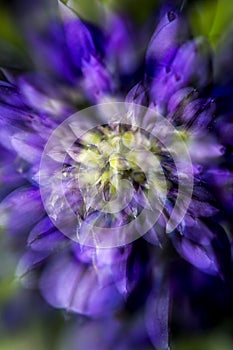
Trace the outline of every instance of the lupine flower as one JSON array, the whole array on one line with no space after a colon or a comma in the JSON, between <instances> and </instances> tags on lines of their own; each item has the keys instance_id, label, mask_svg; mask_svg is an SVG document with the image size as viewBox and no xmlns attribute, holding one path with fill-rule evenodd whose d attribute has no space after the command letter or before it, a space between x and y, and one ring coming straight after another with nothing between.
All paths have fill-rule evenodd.
<instances>
[{"instance_id":1,"label":"lupine flower","mask_svg":"<svg viewBox=\"0 0 233 350\"><path fill-rule=\"evenodd\" d=\"M70 9L61 4L61 19L55 19L36 31L27 34L28 45L34 48L35 71L14 76L8 73L9 80L0 82L1 99L0 106L2 168L13 177L2 178L6 187L0 196L5 197L1 204L1 228L24 248L25 240L27 246L17 268L17 274L25 284L30 286L38 280L40 290L46 301L54 307L96 318L112 317L123 310L125 306L140 310L145 307L146 327L152 343L156 347L167 350L169 342L169 312L172 289L171 276L170 263L179 256L203 272L225 279L229 276L230 262L230 244L225 232L217 220L220 210L215 197L206 184L209 173L216 171L226 149L211 130L215 119L215 100L206 94L212 80L212 52L205 38L192 39L182 14L168 10L159 21L145 54L145 71L139 82L133 78L139 64L124 21L118 15L110 14L107 19L108 28L117 27L115 31L95 27L83 21ZM130 115L140 115L141 110L137 105L148 107L152 114L163 116L175 130L172 135L165 133L163 140L172 139L171 146L176 136L184 142L192 161L192 174L186 172L187 163L183 162L183 182L187 174L193 176L193 186L190 205L181 221L167 235L166 228L178 195L179 177L175 162L161 143L150 138L147 133L122 123L101 125L92 130L67 149L71 132L60 135L54 152L49 154L54 165L63 162L62 173L56 173L56 167L45 168L47 178L50 174L52 180L63 177L64 194L71 204L77 219L75 234L87 236L88 225L94 223L109 229L115 227L121 228L139 215L150 197L161 215L155 225L138 239L125 245L103 248L97 244L93 246L82 244L73 239L73 231L67 237L59 229L60 225L68 227L73 226L63 206L63 199L49 188L48 203L52 211L47 215L40 196L39 181L41 174L40 162L46 145L53 132L75 112L83 106L107 101L110 105L119 98L127 106ZM115 194L118 182L126 179L133 187L133 200L118 214L106 214L93 208L103 196L106 201ZM139 144L144 145L149 152L157 157L162 169L151 179L149 187L144 174L136 164L143 161L147 170L151 171L151 164L144 159L130 158L124 153L126 149L135 149ZM141 117L145 125L164 132L159 121L150 117L150 112ZM135 85L124 87L125 75L131 75ZM77 164L81 170L81 181L77 182ZM160 179L165 176L166 189ZM93 185L98 182L97 193ZM164 199L164 208L159 207ZM168 196L164 198L167 188Z\"/></svg>"}]
</instances>

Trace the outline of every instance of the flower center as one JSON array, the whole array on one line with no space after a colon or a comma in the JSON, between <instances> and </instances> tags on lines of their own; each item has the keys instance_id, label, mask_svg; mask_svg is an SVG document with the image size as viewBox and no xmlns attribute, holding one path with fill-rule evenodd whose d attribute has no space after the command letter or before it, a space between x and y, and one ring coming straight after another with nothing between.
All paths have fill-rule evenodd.
<instances>
[{"instance_id":1,"label":"flower center","mask_svg":"<svg viewBox=\"0 0 233 350\"><path fill-rule=\"evenodd\" d=\"M133 191L141 190L145 194L149 189L152 190L152 186L157 189L162 197L167 189L163 179L162 170L158 162L152 172L152 165L149 158L145 160L145 154L148 156L151 152L155 153L159 148L158 142L147 135L142 129L138 128L132 129L132 126L121 124L116 124L111 126L108 125L100 126L87 132L82 138L75 142L68 151L71 161L69 161L77 170L76 178L78 183L79 188L86 204L96 196L99 200L110 202L117 198L117 192L127 191L125 179ZM122 203L122 210L124 205L124 200Z\"/></svg>"},{"instance_id":2,"label":"flower center","mask_svg":"<svg viewBox=\"0 0 233 350\"><path fill-rule=\"evenodd\" d=\"M59 230L71 238L85 245L104 247L120 246L133 241L148 232L156 223L159 217L163 217L168 232L172 231L182 219L189 204L192 188L192 166L183 139L168 121L152 109L147 109L141 106L124 103L111 102L83 110L65 120L52 134L45 148L41 162L40 175L40 181L41 193L47 213Z\"/></svg>"}]
</instances>

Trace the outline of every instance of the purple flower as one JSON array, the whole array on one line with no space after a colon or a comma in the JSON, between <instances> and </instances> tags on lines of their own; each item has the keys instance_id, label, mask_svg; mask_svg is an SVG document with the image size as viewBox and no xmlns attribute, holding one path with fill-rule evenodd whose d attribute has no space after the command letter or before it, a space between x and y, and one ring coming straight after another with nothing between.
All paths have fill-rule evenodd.
<instances>
[{"instance_id":1,"label":"purple flower","mask_svg":"<svg viewBox=\"0 0 233 350\"><path fill-rule=\"evenodd\" d=\"M224 215L206 182L209 177L217 183L221 174L227 182L230 171L221 172L218 167L227 149L212 131L215 120L215 100L201 92L212 83L212 52L205 38L192 39L185 21L180 14L170 11L160 20L146 52L146 67L142 80L127 88L127 95L121 89L125 75L131 75L133 79L138 63L130 33L124 21L117 15L110 14L107 20L107 29L95 28L82 21L69 9L61 5L62 18L46 24L43 28L28 35L28 46L33 45L36 70L32 73L19 74L12 82L1 81L0 92L2 172L12 174L3 178L5 188L0 196L6 196L0 205L1 226L7 234L28 247L18 265L17 274L27 286L38 279L40 291L48 303L55 307L95 318L105 318L123 311L126 305L131 303L138 311L145 303L147 331L154 346L163 349L168 349L169 310L172 288L169 264L180 256L204 273L228 279L231 261L229 241L224 230L218 223L218 215ZM181 221L167 235L166 228L179 194L179 170L175 161L161 142L156 142L147 134L132 126L104 124L94 129L67 149L70 136L76 133L72 130L60 135L50 157L49 167L41 174L40 161L47 142L55 129L74 112L89 104L113 100L115 96L126 102L132 113L140 118L141 109L136 105L144 105L156 114L162 114L175 131L169 134L167 128L163 140L177 146L176 137L184 142L192 161L193 188L190 205ZM109 229L114 227L121 231L123 226L139 216L143 208L151 204L148 199L152 199L154 212L161 212L157 221L146 233L143 238L126 245L110 247L103 249L97 244L91 247L71 239L77 233L86 236L90 223ZM131 183L133 198L120 213L106 213L93 209L104 196L106 203L115 194L118 182ZM57 192L57 188L48 188L48 205L53 209L49 219L43 206L39 188L39 175L55 178L55 185L59 183L59 175L63 177L63 194ZM142 162L149 172L158 165L132 153L127 159L126 148L133 150L139 143L158 159L161 169L156 169L157 175L148 181L136 161ZM67 198L75 214L75 230L68 238L61 233L58 227L74 227L73 222L67 211L62 195ZM165 132L159 121L150 118L150 113L145 113L142 118L144 125ZM182 181L188 184L186 159L180 159ZM175 215L176 220L183 208L189 189L183 187L183 201ZM77 163L83 176L77 182ZM57 166L63 161L62 175L57 172ZM163 175L168 192L166 199L162 179ZM229 200L226 193L223 199L225 203ZM221 123L223 133L226 124ZM225 188L220 181L219 188ZM111 31L115 26L117 31Z\"/></svg>"}]
</instances>

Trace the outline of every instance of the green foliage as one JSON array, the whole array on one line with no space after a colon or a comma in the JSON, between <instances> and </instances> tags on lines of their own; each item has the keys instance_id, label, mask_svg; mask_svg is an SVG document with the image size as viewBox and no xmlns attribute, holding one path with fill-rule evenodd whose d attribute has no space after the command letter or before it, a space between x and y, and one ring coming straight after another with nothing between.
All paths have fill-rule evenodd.
<instances>
[{"instance_id":1,"label":"green foliage","mask_svg":"<svg viewBox=\"0 0 233 350\"><path fill-rule=\"evenodd\" d=\"M7 9L3 6L1 6L0 9L0 24L1 22L0 29L0 38L13 44L18 45L22 44L21 37L16 28L13 17Z\"/></svg>"},{"instance_id":2,"label":"green foliage","mask_svg":"<svg viewBox=\"0 0 233 350\"><path fill-rule=\"evenodd\" d=\"M62 0L66 5L73 9L83 18L92 22L101 23L101 19L107 9L115 10L121 12L121 11L126 13L136 21L141 22L147 19L152 13L155 9L158 3L158 0L144 0L142 5L141 1L129 0Z\"/></svg>"},{"instance_id":3,"label":"green foliage","mask_svg":"<svg viewBox=\"0 0 233 350\"><path fill-rule=\"evenodd\" d=\"M0 5L0 63L1 67L7 68L18 69L24 69L28 64L28 57L26 57L25 52L26 50L24 41L18 27L17 27L15 19L13 15L9 10L9 9L2 5Z\"/></svg>"},{"instance_id":4,"label":"green foliage","mask_svg":"<svg viewBox=\"0 0 233 350\"><path fill-rule=\"evenodd\" d=\"M76 0L62 0L63 3L67 6L75 11L82 19L87 20L94 23L101 24L101 20L104 14L104 4L99 0L80 0L82 1Z\"/></svg>"},{"instance_id":5,"label":"green foliage","mask_svg":"<svg viewBox=\"0 0 233 350\"><path fill-rule=\"evenodd\" d=\"M233 1L225 0L202 0L204 1L199 1L190 7L189 12L190 17L191 21L192 30L195 36L202 35L207 36L213 46L217 46L216 45L219 39L228 27L230 25L233 23Z\"/></svg>"},{"instance_id":6,"label":"green foliage","mask_svg":"<svg viewBox=\"0 0 233 350\"><path fill-rule=\"evenodd\" d=\"M203 336L192 337L185 339L179 340L173 347L174 350L228 350L232 350L233 348L233 343L229 336L226 334L219 331L215 332L217 333L213 333L202 335Z\"/></svg>"}]
</instances>

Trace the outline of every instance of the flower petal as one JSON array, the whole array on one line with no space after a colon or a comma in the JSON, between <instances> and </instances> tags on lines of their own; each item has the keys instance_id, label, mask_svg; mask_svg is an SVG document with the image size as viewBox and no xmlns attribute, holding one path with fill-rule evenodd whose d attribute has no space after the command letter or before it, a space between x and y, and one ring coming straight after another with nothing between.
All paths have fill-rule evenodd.
<instances>
[{"instance_id":1,"label":"flower petal","mask_svg":"<svg viewBox=\"0 0 233 350\"><path fill-rule=\"evenodd\" d=\"M37 252L29 250L21 257L21 258L17 266L16 273L16 277L19 278L21 282L25 287L29 288L33 287L37 287L37 278L34 277L36 273L36 269L40 267L44 262L47 257L49 256L49 252Z\"/></svg>"},{"instance_id":2,"label":"flower petal","mask_svg":"<svg viewBox=\"0 0 233 350\"><path fill-rule=\"evenodd\" d=\"M6 233L20 237L25 235L32 227L35 223L41 219L44 214L44 211L40 196L39 190L31 188L24 187L14 191L10 194L1 202L0 206L1 226L5 231Z\"/></svg>"},{"instance_id":3,"label":"flower petal","mask_svg":"<svg viewBox=\"0 0 233 350\"><path fill-rule=\"evenodd\" d=\"M204 246L190 240L186 238L177 235L173 240L173 244L178 252L183 258L203 272L213 275L218 275L219 271L217 259L212 247L210 246Z\"/></svg>"},{"instance_id":4,"label":"flower petal","mask_svg":"<svg viewBox=\"0 0 233 350\"><path fill-rule=\"evenodd\" d=\"M153 75L157 64L166 66L169 65L175 54L178 48L184 41L188 36L188 32L187 27L184 22L183 18L173 11L168 11L165 15L160 21L155 31L149 44L146 56L147 68L150 75Z\"/></svg>"},{"instance_id":5,"label":"flower petal","mask_svg":"<svg viewBox=\"0 0 233 350\"><path fill-rule=\"evenodd\" d=\"M107 18L107 23L106 27L107 35L107 41L105 51L106 56L106 60L112 67L112 65L118 69L120 73L127 74L131 73L136 68L137 58L137 52L134 46L134 39L131 33L129 24L126 19L111 13Z\"/></svg>"},{"instance_id":6,"label":"flower petal","mask_svg":"<svg viewBox=\"0 0 233 350\"><path fill-rule=\"evenodd\" d=\"M11 142L14 148L20 157L33 164L41 162L40 161L43 150L42 146L43 146L44 142L37 134L27 133L18 133L14 135L13 134Z\"/></svg>"},{"instance_id":7,"label":"flower petal","mask_svg":"<svg viewBox=\"0 0 233 350\"><path fill-rule=\"evenodd\" d=\"M166 107L169 100L176 91L191 85L194 87L201 88L205 87L210 83L212 75L211 56L211 52L209 44L202 38L197 38L197 39L189 41L182 45L179 49L174 59L169 67L162 67L155 76L152 81L151 90L151 99L158 107L162 113Z\"/></svg>"},{"instance_id":8,"label":"flower petal","mask_svg":"<svg viewBox=\"0 0 233 350\"><path fill-rule=\"evenodd\" d=\"M46 218L39 222L32 230L29 235L28 240L28 244L31 248L32 250L39 251L53 251L63 247L67 242L68 244L66 237L55 228L52 223L48 217L46 217Z\"/></svg>"},{"instance_id":9,"label":"flower petal","mask_svg":"<svg viewBox=\"0 0 233 350\"><path fill-rule=\"evenodd\" d=\"M94 317L108 314L114 311L120 305L121 299L114 286L101 287L98 282L98 279L95 270L92 266L83 265L72 257L58 255L43 273L40 282L40 289L45 299L53 306L59 308L64 308L71 311Z\"/></svg>"},{"instance_id":10,"label":"flower petal","mask_svg":"<svg viewBox=\"0 0 233 350\"><path fill-rule=\"evenodd\" d=\"M90 33L84 23L75 16L75 18L71 20L66 20L64 24L66 39L67 44L73 61L76 67L81 68L83 61L89 61L91 57L95 55L96 51L95 46Z\"/></svg>"},{"instance_id":11,"label":"flower petal","mask_svg":"<svg viewBox=\"0 0 233 350\"><path fill-rule=\"evenodd\" d=\"M113 86L110 75L108 71L104 65L93 56L92 55L89 61L83 61L82 69L83 77L83 81L82 83L87 95L91 100L95 101L102 98L106 95L110 94L113 88Z\"/></svg>"},{"instance_id":12,"label":"flower petal","mask_svg":"<svg viewBox=\"0 0 233 350\"><path fill-rule=\"evenodd\" d=\"M30 52L32 53L34 61L37 63L38 70L62 81L68 82L73 85L75 77L77 73L73 67L70 55L68 53L64 29L61 22L56 19L51 19L51 21L45 25L44 25L42 29L28 33L30 46L33 48Z\"/></svg>"},{"instance_id":13,"label":"flower petal","mask_svg":"<svg viewBox=\"0 0 233 350\"><path fill-rule=\"evenodd\" d=\"M147 302L145 319L146 323L147 331L151 341L155 348L159 350L169 350L169 324L168 326L169 318L169 311L170 297L169 284L167 280L166 282L167 277L164 277L164 280L159 281L156 285L149 298Z\"/></svg>"},{"instance_id":14,"label":"flower petal","mask_svg":"<svg viewBox=\"0 0 233 350\"><path fill-rule=\"evenodd\" d=\"M17 89L13 84L8 83L4 81L0 81L0 100L5 103L15 107L22 108L24 109L26 106L23 96Z\"/></svg>"}]
</instances>

